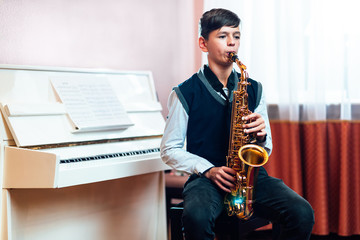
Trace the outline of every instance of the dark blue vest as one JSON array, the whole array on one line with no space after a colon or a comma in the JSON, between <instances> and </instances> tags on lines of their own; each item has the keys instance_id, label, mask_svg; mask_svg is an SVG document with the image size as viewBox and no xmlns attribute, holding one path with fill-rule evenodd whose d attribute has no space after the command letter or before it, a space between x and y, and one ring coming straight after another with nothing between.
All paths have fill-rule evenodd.
<instances>
[{"instance_id":1,"label":"dark blue vest","mask_svg":"<svg viewBox=\"0 0 360 240\"><path fill-rule=\"evenodd\" d=\"M174 89L189 117L187 133L187 151L202 157L208 160L217 167L226 165L226 157L228 150L228 145L230 130L230 126L232 99L232 93L231 91L229 103L218 95L208 82L202 70L200 71ZM251 84L248 88L248 94L249 110L253 112L260 99L261 93L261 84L251 79L247 79ZM239 73L234 73L235 83L237 87Z\"/></svg>"}]
</instances>

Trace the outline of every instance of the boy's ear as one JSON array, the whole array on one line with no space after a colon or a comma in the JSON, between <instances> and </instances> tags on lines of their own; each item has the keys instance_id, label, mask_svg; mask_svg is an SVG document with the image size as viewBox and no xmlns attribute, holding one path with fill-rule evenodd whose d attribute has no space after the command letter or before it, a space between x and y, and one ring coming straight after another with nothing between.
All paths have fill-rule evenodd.
<instances>
[{"instance_id":1,"label":"boy's ear","mask_svg":"<svg viewBox=\"0 0 360 240\"><path fill-rule=\"evenodd\" d=\"M200 49L204 52L208 52L207 46L207 42L204 37L200 36L202 37L199 37L199 45Z\"/></svg>"}]
</instances>

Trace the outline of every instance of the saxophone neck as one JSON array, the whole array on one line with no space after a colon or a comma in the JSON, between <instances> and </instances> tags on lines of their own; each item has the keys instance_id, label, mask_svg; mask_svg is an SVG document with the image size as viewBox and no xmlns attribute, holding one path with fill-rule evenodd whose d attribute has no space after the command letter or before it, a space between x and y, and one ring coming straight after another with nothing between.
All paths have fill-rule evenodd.
<instances>
[{"instance_id":1,"label":"saxophone neck","mask_svg":"<svg viewBox=\"0 0 360 240\"><path fill-rule=\"evenodd\" d=\"M230 51L229 56L230 61L235 62L239 68L241 72L241 77L240 77L242 81L246 81L246 80L248 77L248 75L246 71L247 67L240 61L236 53L235 52L231 52Z\"/></svg>"}]
</instances>

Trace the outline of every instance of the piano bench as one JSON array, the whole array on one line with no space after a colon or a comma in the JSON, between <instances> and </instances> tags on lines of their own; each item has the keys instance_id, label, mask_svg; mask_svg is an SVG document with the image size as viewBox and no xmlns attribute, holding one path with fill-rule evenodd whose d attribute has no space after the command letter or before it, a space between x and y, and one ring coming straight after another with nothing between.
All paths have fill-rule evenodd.
<instances>
[{"instance_id":1,"label":"piano bench","mask_svg":"<svg viewBox=\"0 0 360 240\"><path fill-rule=\"evenodd\" d=\"M248 234L253 231L270 223L269 221L258 217L252 217L246 221L238 219L234 220L237 217L228 217L224 216L220 216L216 223L215 230L217 240L225 240L229 239L234 240L240 240ZM181 219L183 210L183 201L176 206L170 208L170 240L183 240L184 238L183 234L182 221Z\"/></svg>"}]
</instances>

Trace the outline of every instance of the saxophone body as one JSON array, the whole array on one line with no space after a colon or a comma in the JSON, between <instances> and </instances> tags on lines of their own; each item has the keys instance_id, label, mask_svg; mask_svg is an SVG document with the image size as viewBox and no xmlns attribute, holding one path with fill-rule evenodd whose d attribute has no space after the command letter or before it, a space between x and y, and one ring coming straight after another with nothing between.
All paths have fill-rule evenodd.
<instances>
[{"instance_id":1,"label":"saxophone body","mask_svg":"<svg viewBox=\"0 0 360 240\"><path fill-rule=\"evenodd\" d=\"M248 98L247 87L251 84L247 81L248 77L246 70L246 66L241 63L235 53L230 53L229 57L231 61L236 63L240 69L241 75L236 89L233 93L233 97L231 121L228 155L227 154L226 161L227 167L233 168L236 172L236 180L235 187L225 197L224 201L225 207L229 216L236 215L238 218L246 220L250 218L253 213L254 193L259 167L265 164L268 160L268 155L265 149L255 144L256 142L256 136L244 132L243 124L249 123L243 118L252 113L248 108Z\"/></svg>"}]
</instances>

